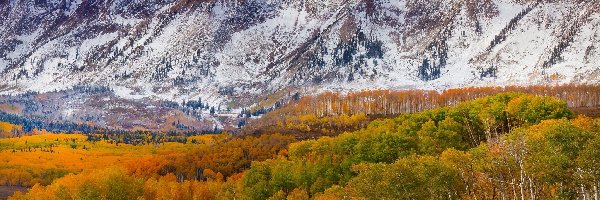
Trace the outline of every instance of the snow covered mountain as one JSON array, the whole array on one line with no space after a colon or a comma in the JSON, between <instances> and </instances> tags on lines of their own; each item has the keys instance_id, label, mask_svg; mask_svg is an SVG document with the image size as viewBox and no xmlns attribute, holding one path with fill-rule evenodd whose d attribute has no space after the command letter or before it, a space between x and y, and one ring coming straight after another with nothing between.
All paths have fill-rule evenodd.
<instances>
[{"instance_id":1,"label":"snow covered mountain","mask_svg":"<svg viewBox=\"0 0 600 200\"><path fill-rule=\"evenodd\" d=\"M314 91L386 88L442 88L475 85L502 85L556 83L600 83L600 0L541 1L525 0L44 0L0 0L0 77L1 94L13 94L30 90L42 92L65 89L80 85L110 86L119 96L126 98L154 97L178 102L199 97L213 103L224 102L250 104L278 91L310 90Z\"/></svg>"}]
</instances>

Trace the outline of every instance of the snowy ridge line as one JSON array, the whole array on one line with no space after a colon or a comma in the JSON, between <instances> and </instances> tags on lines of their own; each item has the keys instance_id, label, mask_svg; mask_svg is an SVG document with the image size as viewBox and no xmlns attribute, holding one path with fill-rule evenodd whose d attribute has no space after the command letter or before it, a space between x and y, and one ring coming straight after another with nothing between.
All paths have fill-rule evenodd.
<instances>
[{"instance_id":1,"label":"snowy ridge line","mask_svg":"<svg viewBox=\"0 0 600 200\"><path fill-rule=\"evenodd\" d=\"M442 89L468 86L585 83L600 84L600 37L597 26L600 22L599 6L593 2L577 1L558 2L505 0L476 1L446 0L417 1L329 0L322 1L304 0L264 0L230 1L210 0L199 2L171 0L153 2L120 0L91 3L84 1L50 1L16 0L0 6L0 35L0 76L7 77L0 81L0 94L17 94L29 91L48 92L88 84L109 86L121 97L135 99L147 98L176 101L201 98L212 104L234 105L240 107L251 105L277 92L291 88L313 88L309 91L413 88L424 89Z\"/></svg>"}]
</instances>

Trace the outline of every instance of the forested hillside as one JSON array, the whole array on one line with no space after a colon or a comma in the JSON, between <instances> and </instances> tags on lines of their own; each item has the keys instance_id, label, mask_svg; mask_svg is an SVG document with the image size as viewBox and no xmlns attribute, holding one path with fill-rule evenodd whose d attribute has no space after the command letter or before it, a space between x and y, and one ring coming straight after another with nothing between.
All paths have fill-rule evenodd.
<instances>
[{"instance_id":1,"label":"forested hillside","mask_svg":"<svg viewBox=\"0 0 600 200\"><path fill-rule=\"evenodd\" d=\"M539 96L554 97L566 102L569 107L580 114L600 116L597 112L600 108L600 86L594 85L586 85L566 84L568 85L544 86L517 86L495 87L473 87L450 89L441 91L429 90L405 90L401 91L383 90L371 90L352 92L345 94L328 92L317 95L293 99L287 104L267 113L257 120L249 121L241 131L246 134L278 133L295 135L300 138L318 137L324 135L332 136L348 131L354 131L363 128L371 121L375 119L395 117L403 113L412 113L447 106L454 106L460 103L478 98L508 91L516 91Z\"/></svg>"},{"instance_id":2,"label":"forested hillside","mask_svg":"<svg viewBox=\"0 0 600 200\"><path fill-rule=\"evenodd\" d=\"M383 199L570 199L597 197L600 180L600 151L600 120L573 113L566 102L553 97L537 96L514 92L504 92L448 106L367 121L365 125L354 131L298 141L293 133L284 134L264 133L259 136L222 134L189 137L186 143L151 143L134 145L119 143L109 140L89 141L86 136L47 134L0 140L2 162L0 179L10 185L34 186L26 193L16 193L12 199L284 199L348 199L352 198Z\"/></svg>"}]
</instances>

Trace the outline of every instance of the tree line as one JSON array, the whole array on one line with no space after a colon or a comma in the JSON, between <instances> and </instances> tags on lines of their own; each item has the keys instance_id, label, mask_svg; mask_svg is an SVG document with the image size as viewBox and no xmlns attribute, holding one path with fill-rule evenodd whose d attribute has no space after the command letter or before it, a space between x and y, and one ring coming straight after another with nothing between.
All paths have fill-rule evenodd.
<instances>
[{"instance_id":1,"label":"tree line","mask_svg":"<svg viewBox=\"0 0 600 200\"><path fill-rule=\"evenodd\" d=\"M288 103L263 115L258 120L249 120L241 130L242 134L251 134L278 133L295 135L299 138L312 138L325 135L336 135L348 131L355 131L365 127L371 121L375 119L394 117L404 113L413 113L425 110L449 106L454 106L463 102L508 91L519 92L545 97L554 97L566 102L569 108L592 108L600 106L600 85L586 85L566 84L568 85L544 86L517 86L495 87L473 87L453 89L447 89L442 91L428 90L410 90L402 91L382 90L350 92L346 94L329 92L313 96L306 96L292 100Z\"/></svg>"},{"instance_id":2,"label":"tree line","mask_svg":"<svg viewBox=\"0 0 600 200\"><path fill-rule=\"evenodd\" d=\"M302 114L314 114L318 117L337 115L352 115L356 114L377 115L397 115L403 113L412 113L424 110L447 106L453 106L459 103L470 100L509 91L525 93L540 96L550 96L555 97L564 101L571 107L592 107L600 105L600 85L586 85L566 84L568 85L542 86L472 87L452 89L447 89L440 92L433 90L411 90L401 91L383 90L351 92L345 95L340 93L328 92L315 96L305 97L296 103L289 105L292 107L302 107L296 111Z\"/></svg>"}]
</instances>

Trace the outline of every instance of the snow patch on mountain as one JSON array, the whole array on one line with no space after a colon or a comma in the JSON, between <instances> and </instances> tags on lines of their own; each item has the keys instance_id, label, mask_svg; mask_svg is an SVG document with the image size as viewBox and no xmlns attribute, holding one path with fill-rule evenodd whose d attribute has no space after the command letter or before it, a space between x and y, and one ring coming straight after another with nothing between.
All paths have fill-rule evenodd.
<instances>
[{"instance_id":1,"label":"snow patch on mountain","mask_svg":"<svg viewBox=\"0 0 600 200\"><path fill-rule=\"evenodd\" d=\"M107 2L64 1L50 0L43 3L31 0L16 0L0 6L0 46L0 73L5 78L0 83L0 94L14 94L31 90L43 92L66 89L79 85L95 85L112 87L119 97L135 99L150 98L177 101L201 98L212 104L251 105L279 91L295 90L308 93L332 90L345 91L369 89L440 89L463 86L574 83L600 84L599 9L595 2L575 1L546 2L507 0L465 1L457 0L408 1L402 0L355 0L351 1L331 0L320 1L308 0L187 1L181 0L151 1L132 1L118 0Z\"/></svg>"}]
</instances>

